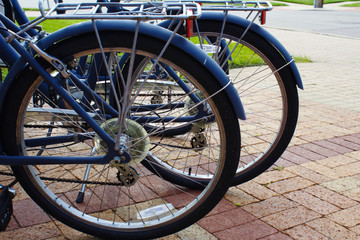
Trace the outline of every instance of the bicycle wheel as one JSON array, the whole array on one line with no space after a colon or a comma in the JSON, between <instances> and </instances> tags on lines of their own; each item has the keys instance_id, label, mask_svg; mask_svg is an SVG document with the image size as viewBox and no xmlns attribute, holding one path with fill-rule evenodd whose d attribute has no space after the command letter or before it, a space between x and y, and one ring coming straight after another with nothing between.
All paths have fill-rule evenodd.
<instances>
[{"instance_id":1,"label":"bicycle wheel","mask_svg":"<svg viewBox=\"0 0 360 240\"><path fill-rule=\"evenodd\" d=\"M110 111L104 110L105 101L101 102L94 96L83 99L84 94L75 80L74 75L65 81L60 81L63 90L69 93L98 124L106 132L111 136L121 135L117 139L131 158L129 163L120 164L114 160L109 164L62 164L18 166L12 168L20 183L32 199L47 212L64 223L83 232L104 238L145 239L158 237L178 231L196 222L214 207L226 192L235 171L240 151L238 147L240 138L237 120L227 96L223 91L219 91L220 85L211 72L197 60L182 50L170 44L160 60L176 71L177 75L186 82L187 90L178 95L171 108L163 105L152 104L150 110L144 106L149 97L141 95L142 83L147 81L139 76L151 73L151 59L155 59L165 43L154 37L139 33L136 54L148 62L133 72L137 77L123 78L117 62L123 54L130 53L133 46L134 32L129 30L100 32L102 44L111 74L112 81L129 81L130 91L121 90L120 107L128 110L123 126L117 125L118 116L112 116ZM50 158L59 156L74 157L101 157L109 150L104 142L87 123L86 119L81 117L55 92L43 85L43 79L29 69L25 69L9 89L5 102L10 103L3 107L2 118L8 121L0 126L6 155L38 155ZM82 73L82 81L91 76L89 69L96 55L101 52L94 34L85 34L58 42L46 51L50 54L67 63L68 67ZM195 133L191 132L172 138L159 137L158 132L162 131L164 126L175 124L184 117L187 122L189 118L197 119L191 109L184 109L182 102L191 97L194 92L201 92L205 98L197 106L202 109L206 108L206 115L202 115L202 120L211 118L211 127L202 132L208 143L201 148L192 147L191 141ZM140 161L147 161L148 157L174 162L173 169L180 172L186 172L191 177L211 179L210 183L200 192L184 188L165 180L160 174L153 174L141 165ZM151 132L146 132L142 125L148 121L156 122L159 126ZM85 188L83 201L76 202L77 194ZM98 81L111 81L106 76L99 74ZM169 31L152 26L151 31ZM80 61L85 56L88 64L80 65ZM52 76L56 76L57 72L49 69ZM98 97L106 96L98 92ZM147 25L140 24L140 29ZM123 80L116 80L117 76Z\"/></svg>"},{"instance_id":2,"label":"bicycle wheel","mask_svg":"<svg viewBox=\"0 0 360 240\"><path fill-rule=\"evenodd\" d=\"M194 21L194 34L189 39L210 55L222 68L228 75L238 92L243 104L247 120L240 120L242 141L241 152L241 158L232 185L238 185L256 177L270 167L282 154L290 142L296 127L299 106L296 82L284 59L278 51L268 42L251 29L245 32L247 28L233 20L224 22L220 19L226 19L225 14L203 13L202 17ZM160 165L154 159L155 167L150 166L150 171L153 167L164 176L167 176L177 183L189 186L186 179L174 178L171 166L166 166L163 161ZM171 29L172 25L167 21L159 25ZM185 35L186 31L182 29L178 34ZM200 129L206 129L206 123ZM179 132L183 132L187 130L183 128Z\"/></svg>"}]
</instances>

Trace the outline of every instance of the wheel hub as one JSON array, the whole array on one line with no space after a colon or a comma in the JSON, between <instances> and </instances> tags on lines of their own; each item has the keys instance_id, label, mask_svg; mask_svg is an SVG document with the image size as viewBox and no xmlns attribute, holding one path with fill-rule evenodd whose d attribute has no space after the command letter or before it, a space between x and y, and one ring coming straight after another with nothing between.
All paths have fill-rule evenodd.
<instances>
[{"instance_id":1,"label":"wheel hub","mask_svg":"<svg viewBox=\"0 0 360 240\"><path fill-rule=\"evenodd\" d=\"M120 139L120 143L121 149L125 150L131 157L130 164L135 164L141 162L145 158L149 151L150 147L150 140L146 131L140 124L135 121L130 119L126 119L124 126L120 127L120 125L117 120L117 118L113 118L108 120L99 126L115 140L121 130ZM106 153L108 149L106 144L97 134L95 137L95 146L97 151L102 153Z\"/></svg>"}]
</instances>

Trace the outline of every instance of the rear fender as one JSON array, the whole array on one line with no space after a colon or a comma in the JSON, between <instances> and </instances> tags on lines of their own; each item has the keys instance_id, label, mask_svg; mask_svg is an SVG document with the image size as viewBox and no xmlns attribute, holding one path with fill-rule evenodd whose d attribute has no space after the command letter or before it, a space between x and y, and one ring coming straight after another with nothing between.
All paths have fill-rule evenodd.
<instances>
[{"instance_id":1,"label":"rear fender","mask_svg":"<svg viewBox=\"0 0 360 240\"><path fill-rule=\"evenodd\" d=\"M285 48L276 38L263 28L256 24L252 24L249 30L265 40L273 46L280 54L288 65L293 75L297 85L300 89L304 89L300 74L296 65L292 57ZM238 16L232 15L231 14L226 16L226 22L232 24L237 25L245 29L248 27L251 22L245 19ZM225 17L224 13L212 12L204 12L199 19L200 20L218 21L223 22ZM172 22L171 20L160 22L159 26L166 28L170 26Z\"/></svg>"},{"instance_id":2,"label":"rear fender","mask_svg":"<svg viewBox=\"0 0 360 240\"><path fill-rule=\"evenodd\" d=\"M234 109L238 118L245 119L245 114L239 97L234 87L229 82L229 80L226 75L221 69L210 57L189 41L177 34L172 41L172 44L195 58L199 62L204 65L219 82L222 88L223 86L227 94L231 100ZM92 22L83 22L81 23L72 25L57 31L45 37L38 42L38 46L42 49L45 50L56 43L68 38L94 32L94 30ZM28 64L21 58L11 67L11 68L0 90L0 111L1 113L7 91L18 75ZM124 31L135 32L136 26L136 21L111 21L105 20L103 21L96 21L96 25L99 31ZM140 23L139 34L148 35L166 42L171 35L171 32L165 29L146 23Z\"/></svg>"}]
</instances>

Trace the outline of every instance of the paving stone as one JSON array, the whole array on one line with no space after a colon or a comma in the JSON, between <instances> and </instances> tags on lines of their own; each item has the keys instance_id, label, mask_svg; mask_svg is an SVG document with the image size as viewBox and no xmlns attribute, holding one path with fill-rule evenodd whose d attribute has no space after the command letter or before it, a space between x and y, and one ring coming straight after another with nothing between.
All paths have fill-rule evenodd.
<instances>
[{"instance_id":1,"label":"paving stone","mask_svg":"<svg viewBox=\"0 0 360 240\"><path fill-rule=\"evenodd\" d=\"M256 220L255 216L254 216L238 207L237 209L209 216L210 217L205 217L198 221L198 225L202 227L211 233L217 232L223 230L242 224L248 222Z\"/></svg>"},{"instance_id":2,"label":"paving stone","mask_svg":"<svg viewBox=\"0 0 360 240\"><path fill-rule=\"evenodd\" d=\"M281 157L281 158L278 159L274 164L274 166L279 167L290 167L295 165L297 164L286 159Z\"/></svg>"},{"instance_id":3,"label":"paving stone","mask_svg":"<svg viewBox=\"0 0 360 240\"><path fill-rule=\"evenodd\" d=\"M333 168L346 165L352 163L356 161L356 159L349 157L348 157L344 155L335 155L337 156L330 157L320 160L317 161L317 163L324 165L328 167Z\"/></svg>"},{"instance_id":4,"label":"paving stone","mask_svg":"<svg viewBox=\"0 0 360 240\"><path fill-rule=\"evenodd\" d=\"M282 211L298 206L298 203L297 203L286 198L282 196L277 196L270 198L263 201L247 205L241 208L259 218L263 217Z\"/></svg>"},{"instance_id":5,"label":"paving stone","mask_svg":"<svg viewBox=\"0 0 360 240\"><path fill-rule=\"evenodd\" d=\"M237 187L242 190L258 199L263 200L274 196L278 194L277 193L267 188L262 185L257 183L254 181L249 181L245 183L238 186Z\"/></svg>"},{"instance_id":6,"label":"paving stone","mask_svg":"<svg viewBox=\"0 0 360 240\"><path fill-rule=\"evenodd\" d=\"M8 224L8 225L5 230L6 231L14 230L20 228L20 226L16 220L14 216L11 216L11 218Z\"/></svg>"},{"instance_id":7,"label":"paving stone","mask_svg":"<svg viewBox=\"0 0 360 240\"><path fill-rule=\"evenodd\" d=\"M24 199L26 200L17 201L13 202L13 209L14 207L13 216L14 216L21 227L26 227L43 223L49 222L51 220L48 216L33 200L29 199Z\"/></svg>"},{"instance_id":8,"label":"paving stone","mask_svg":"<svg viewBox=\"0 0 360 240\"><path fill-rule=\"evenodd\" d=\"M311 170L300 165L295 165L297 166L292 166L285 169L295 174L311 181L315 183L321 183L326 182L331 180L330 178L320 174L316 172Z\"/></svg>"},{"instance_id":9,"label":"paving stone","mask_svg":"<svg viewBox=\"0 0 360 240\"><path fill-rule=\"evenodd\" d=\"M84 201L81 203L75 203L74 200L76 200L79 191L73 191L65 194L68 201L72 202L76 208L80 211L84 212L89 213L97 212L105 209L109 207L105 204L101 204L101 200L95 195L93 191L85 191L84 197Z\"/></svg>"},{"instance_id":10,"label":"paving stone","mask_svg":"<svg viewBox=\"0 0 360 240\"><path fill-rule=\"evenodd\" d=\"M217 238L213 235L197 224L194 224L187 228L182 230L175 234L182 240L216 240ZM171 240L169 239L162 239L165 240ZM174 235L170 235L169 237L173 236Z\"/></svg>"},{"instance_id":11,"label":"paving stone","mask_svg":"<svg viewBox=\"0 0 360 240\"><path fill-rule=\"evenodd\" d=\"M81 232L74 229L60 222L56 221L55 221L53 225L57 224L56 225L56 226L61 232L65 239L78 240L100 240L100 238L95 237Z\"/></svg>"},{"instance_id":12,"label":"paving stone","mask_svg":"<svg viewBox=\"0 0 360 240\"><path fill-rule=\"evenodd\" d=\"M30 198L20 185L21 184L17 184L13 186L13 188L16 192L16 196L15 197L13 200L14 201L18 201L27 199L31 199Z\"/></svg>"},{"instance_id":13,"label":"paving stone","mask_svg":"<svg viewBox=\"0 0 360 240\"><path fill-rule=\"evenodd\" d=\"M343 136L341 138L347 141L355 143L360 144L360 137L354 134L355 135L351 135Z\"/></svg>"},{"instance_id":14,"label":"paving stone","mask_svg":"<svg viewBox=\"0 0 360 240\"><path fill-rule=\"evenodd\" d=\"M347 178L342 178L336 179L332 181L320 184L324 187L337 192L343 192L360 187L360 179L358 179L351 177L345 177Z\"/></svg>"},{"instance_id":15,"label":"paving stone","mask_svg":"<svg viewBox=\"0 0 360 240\"><path fill-rule=\"evenodd\" d=\"M335 222L343 226L348 227L353 227L359 224L360 224L360 205L357 205L352 207L336 212L326 216Z\"/></svg>"},{"instance_id":16,"label":"paving stone","mask_svg":"<svg viewBox=\"0 0 360 240\"><path fill-rule=\"evenodd\" d=\"M247 223L222 231L218 232L214 234L218 239L228 240L232 239L251 240L258 239L267 236L271 235L277 232L277 230L260 220L256 220L251 222Z\"/></svg>"},{"instance_id":17,"label":"paving stone","mask_svg":"<svg viewBox=\"0 0 360 240\"><path fill-rule=\"evenodd\" d=\"M327 140L318 140L320 141L315 141L314 144L319 145L323 147L332 149L334 151L342 154L347 153L353 151L352 149L342 146Z\"/></svg>"},{"instance_id":18,"label":"paving stone","mask_svg":"<svg viewBox=\"0 0 360 240\"><path fill-rule=\"evenodd\" d=\"M61 236L52 237L45 240L68 240L68 239L61 235Z\"/></svg>"},{"instance_id":19,"label":"paving stone","mask_svg":"<svg viewBox=\"0 0 360 240\"><path fill-rule=\"evenodd\" d=\"M289 235L294 239L301 240L307 240L311 239L324 240L330 240L329 238L311 228L305 225L300 225L293 228L289 229L285 231L284 232Z\"/></svg>"},{"instance_id":20,"label":"paving stone","mask_svg":"<svg viewBox=\"0 0 360 240\"><path fill-rule=\"evenodd\" d=\"M323 139L326 139L330 137L333 137L333 135L329 135L329 133L311 133L313 134L309 134L301 136L301 140L302 139L308 142L323 141ZM327 146L329 145L326 145L323 147Z\"/></svg>"},{"instance_id":21,"label":"paving stone","mask_svg":"<svg viewBox=\"0 0 360 240\"><path fill-rule=\"evenodd\" d=\"M328 148L322 147L322 146L311 143L307 143L309 144L305 144L301 145L301 147L316 153L325 157L330 157L338 155L338 153Z\"/></svg>"},{"instance_id":22,"label":"paving stone","mask_svg":"<svg viewBox=\"0 0 360 240\"><path fill-rule=\"evenodd\" d=\"M342 136L344 135L354 133L351 130L347 129L340 125L341 126L338 126L332 123L333 124L324 124L323 123L322 128L325 133L326 131L330 132L335 136L337 137ZM337 144L342 145L340 142L335 141Z\"/></svg>"},{"instance_id":23,"label":"paving stone","mask_svg":"<svg viewBox=\"0 0 360 240\"><path fill-rule=\"evenodd\" d=\"M341 193L348 197L357 201L360 201L360 188L354 188L347 191Z\"/></svg>"},{"instance_id":24,"label":"paving stone","mask_svg":"<svg viewBox=\"0 0 360 240\"><path fill-rule=\"evenodd\" d=\"M360 144L359 144L352 142L346 140L341 137L337 138L329 139L328 141L332 142L344 147L349 148L353 150L360 150Z\"/></svg>"},{"instance_id":25,"label":"paving stone","mask_svg":"<svg viewBox=\"0 0 360 240\"><path fill-rule=\"evenodd\" d=\"M0 232L0 240L18 239L29 240L33 240L48 239L57 236L61 235L61 233L52 222L48 222L50 223L45 223L13 230L12 231Z\"/></svg>"},{"instance_id":26,"label":"paving stone","mask_svg":"<svg viewBox=\"0 0 360 240\"><path fill-rule=\"evenodd\" d=\"M357 226L349 228L350 230L358 234L359 236L360 234L360 225L357 225Z\"/></svg>"},{"instance_id":27,"label":"paving stone","mask_svg":"<svg viewBox=\"0 0 360 240\"><path fill-rule=\"evenodd\" d=\"M296 175L290 172L286 171L282 171L272 170L274 171L265 172L252 180L260 184L268 184L271 182L275 182L286 179L291 178L296 176Z\"/></svg>"},{"instance_id":28,"label":"paving stone","mask_svg":"<svg viewBox=\"0 0 360 240\"><path fill-rule=\"evenodd\" d=\"M356 174L358 175L354 175L351 177L358 179L360 179L360 174Z\"/></svg>"},{"instance_id":29,"label":"paving stone","mask_svg":"<svg viewBox=\"0 0 360 240\"><path fill-rule=\"evenodd\" d=\"M180 240L182 239L175 234L171 234L173 235L164 236L166 237L156 238L156 240Z\"/></svg>"},{"instance_id":30,"label":"paving stone","mask_svg":"<svg viewBox=\"0 0 360 240\"><path fill-rule=\"evenodd\" d=\"M325 156L321 155L307 149L303 148L300 146L295 146L293 147L288 147L288 151L298 155L302 157L310 160L313 161L325 158Z\"/></svg>"},{"instance_id":31,"label":"paving stone","mask_svg":"<svg viewBox=\"0 0 360 240\"><path fill-rule=\"evenodd\" d=\"M336 179L340 177L341 177L341 173L337 172L333 169L326 166L320 164L316 162L307 162L309 163L302 164L302 166L327 177L332 179Z\"/></svg>"},{"instance_id":32,"label":"paving stone","mask_svg":"<svg viewBox=\"0 0 360 240\"><path fill-rule=\"evenodd\" d=\"M349 198L338 193L330 190L319 185L315 185L304 189L303 190L317 197L334 205L341 208L346 208L357 205L358 203L350 198ZM359 190L360 192L360 187ZM360 199L360 194L359 197Z\"/></svg>"},{"instance_id":33,"label":"paving stone","mask_svg":"<svg viewBox=\"0 0 360 240\"><path fill-rule=\"evenodd\" d=\"M296 164L302 164L310 161L310 160L299 155L293 153L289 151L285 151L282 156L282 158L283 158Z\"/></svg>"},{"instance_id":34,"label":"paving stone","mask_svg":"<svg viewBox=\"0 0 360 240\"><path fill-rule=\"evenodd\" d=\"M340 175L342 176L350 176L358 174L360 174L360 161L355 162L351 163L350 163L346 165L335 167L334 170L342 174Z\"/></svg>"},{"instance_id":35,"label":"paving stone","mask_svg":"<svg viewBox=\"0 0 360 240\"><path fill-rule=\"evenodd\" d=\"M231 202L237 206L242 206L256 202L260 201L258 199L254 197L235 187L233 187L229 189L225 195L225 199L226 199Z\"/></svg>"},{"instance_id":36,"label":"paving stone","mask_svg":"<svg viewBox=\"0 0 360 240\"><path fill-rule=\"evenodd\" d=\"M289 142L289 146L293 146L298 145L306 144L309 142L307 141L306 141L300 138L301 135L304 135L300 133L296 133L296 130L292 138L290 144Z\"/></svg>"},{"instance_id":37,"label":"paving stone","mask_svg":"<svg viewBox=\"0 0 360 240\"><path fill-rule=\"evenodd\" d=\"M223 198L211 212L206 215L209 216L220 213L232 210L238 208L238 206L233 203L229 201L224 198Z\"/></svg>"},{"instance_id":38,"label":"paving stone","mask_svg":"<svg viewBox=\"0 0 360 240\"><path fill-rule=\"evenodd\" d=\"M314 183L304 178L300 177L293 177L295 178L291 178L280 181L267 185L267 187L276 192L280 194L281 194L293 191L311 186L312 185L314 185Z\"/></svg>"},{"instance_id":39,"label":"paving stone","mask_svg":"<svg viewBox=\"0 0 360 240\"><path fill-rule=\"evenodd\" d=\"M338 224L326 218L320 218L322 219L317 219L313 221L306 223L306 225L307 225L324 235L334 240L342 240L346 239L353 240L359 240L360 238L357 234Z\"/></svg>"},{"instance_id":40,"label":"paving stone","mask_svg":"<svg viewBox=\"0 0 360 240\"><path fill-rule=\"evenodd\" d=\"M279 233L274 234L263 238L258 239L260 240L289 240L294 239L289 236L279 232Z\"/></svg>"},{"instance_id":41,"label":"paving stone","mask_svg":"<svg viewBox=\"0 0 360 240\"><path fill-rule=\"evenodd\" d=\"M317 218L321 217L321 215L302 206L299 206L280 212L261 218L263 221L269 224L274 227L280 231L282 231L293 227L307 222Z\"/></svg>"},{"instance_id":42,"label":"paving stone","mask_svg":"<svg viewBox=\"0 0 360 240\"><path fill-rule=\"evenodd\" d=\"M318 213L325 215L341 210L339 208L310 194L303 191L304 190L299 190L297 191L291 192L284 195L286 197Z\"/></svg>"},{"instance_id":43,"label":"paving stone","mask_svg":"<svg viewBox=\"0 0 360 240\"><path fill-rule=\"evenodd\" d=\"M356 151L352 152L345 154L345 156L348 156L357 160L360 160L360 151Z\"/></svg>"}]
</instances>

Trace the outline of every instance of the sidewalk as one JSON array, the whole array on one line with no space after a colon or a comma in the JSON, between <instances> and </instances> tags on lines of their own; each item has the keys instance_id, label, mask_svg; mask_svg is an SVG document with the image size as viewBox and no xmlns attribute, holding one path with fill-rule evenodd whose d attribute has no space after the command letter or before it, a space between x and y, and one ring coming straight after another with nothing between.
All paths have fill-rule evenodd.
<instances>
[{"instance_id":1,"label":"sidewalk","mask_svg":"<svg viewBox=\"0 0 360 240\"><path fill-rule=\"evenodd\" d=\"M297 129L291 144L281 158L276 162L277 170L273 168L251 181L236 187L232 187L218 206L211 213L194 225L176 234L162 238L167 240L178 239L268 239L342 239L360 239L360 73L360 39L344 38L310 33L267 28L271 33L283 43L292 55L304 55L310 58L313 63L297 64L304 82L305 91L299 90L300 104L300 111ZM54 222L35 205L17 185L17 195L14 202L14 215L6 232L0 233L0 239L95 239L65 226L58 222Z\"/></svg>"}]
</instances>

